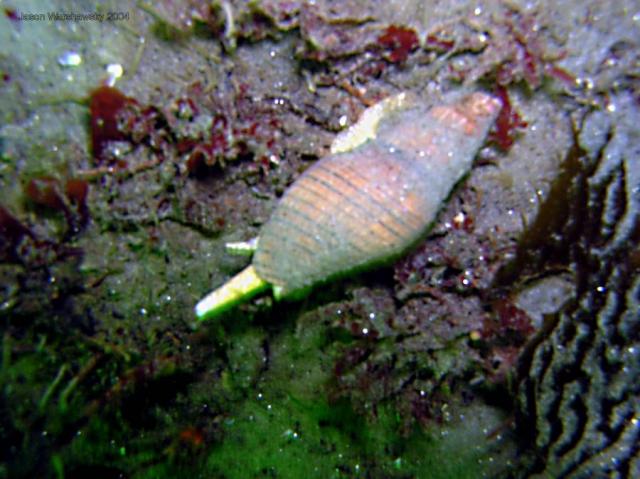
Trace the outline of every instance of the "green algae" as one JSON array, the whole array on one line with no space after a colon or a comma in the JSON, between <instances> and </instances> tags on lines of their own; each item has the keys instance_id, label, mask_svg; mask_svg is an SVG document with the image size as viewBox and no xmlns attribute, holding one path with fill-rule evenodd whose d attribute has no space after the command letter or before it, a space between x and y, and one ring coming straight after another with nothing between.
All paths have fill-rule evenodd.
<instances>
[{"instance_id":1,"label":"green algae","mask_svg":"<svg viewBox=\"0 0 640 479\"><path fill-rule=\"evenodd\" d=\"M468 478L479 477L485 467L478 462L489 457L484 450L477 448L477 441L485 439L481 432L467 429L447 436L444 428L439 428L431 434L415 431L407 437L399 435L397 415L391 407L380 410L375 421L367 422L352 410L348 403L329 404L322 401L305 404L287 397L282 402L270 401L266 395L259 400L247 401L239 413L225 425L225 441L211 450L206 467L217 476L229 478L254 477L383 477Z\"/></svg>"},{"instance_id":2,"label":"green algae","mask_svg":"<svg viewBox=\"0 0 640 479\"><path fill-rule=\"evenodd\" d=\"M62 410L56 393L48 406L48 434L56 448L50 458L49 470L57 477L73 477L101 473L139 478L166 477L214 477L235 478L258 477L377 477L472 478L492 469L492 447L486 433L503 419L494 409L479 406L464 410L468 418L455 417L426 428L402 432L402 420L392 402L379 403L374 414L363 415L346 399L331 399L326 387L331 383L333 359L346 338L336 339L318 314L306 314L295 323L289 315L281 318L281 323L265 328L239 317L229 318L210 334L214 345L208 361L209 378L195 382L193 376L171 366L135 384L126 384L125 375L115 367L101 369L98 380L104 384L125 384L100 408L82 419L76 415L56 426L50 421L56 417L60 420L71 411L86 411L88 390L81 388L70 396L71 402ZM12 374L33 375L41 357L12 364ZM195 427L205 430L202 440L185 440L185 432ZM265 341L269 341L269 354L265 354Z\"/></svg>"},{"instance_id":3,"label":"green algae","mask_svg":"<svg viewBox=\"0 0 640 479\"><path fill-rule=\"evenodd\" d=\"M442 426L435 425L426 432L416 428L408 434L401 433L401 420L392 404L388 402L376 409L375 417L366 417L355 411L347 399L329 401L325 387L331 379L331 359L338 344L329 340L326 326L312 317L302 317L294 334L283 333L273 346L270 368L255 388L245 390L248 396L224 423L224 439L208 453L207 470L217 477L425 477L430 478L461 477L476 477L487 468L478 462L483 459L490 465L486 430L500 421L499 414L489 409L482 412L488 423L475 419L458 419ZM255 350L256 337L248 334L248 350ZM236 346L237 353L230 356L238 358L243 347Z\"/></svg>"}]
</instances>

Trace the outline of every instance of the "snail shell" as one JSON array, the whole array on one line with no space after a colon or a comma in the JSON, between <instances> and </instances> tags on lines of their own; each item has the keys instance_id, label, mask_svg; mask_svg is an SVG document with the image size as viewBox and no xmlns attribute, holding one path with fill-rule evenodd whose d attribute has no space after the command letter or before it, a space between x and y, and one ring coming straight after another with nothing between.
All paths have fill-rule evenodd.
<instances>
[{"instance_id":1,"label":"snail shell","mask_svg":"<svg viewBox=\"0 0 640 479\"><path fill-rule=\"evenodd\" d=\"M272 216L261 230L252 265L196 305L196 315L202 320L271 285L276 298L295 295L331 278L393 259L403 253L424 236L453 187L471 167L473 160L501 106L498 100L484 93L474 93L428 109L410 102L405 93L389 98L366 110L361 119L346 134L338 136L332 147L334 153L320 160L303 174L286 192Z\"/></svg>"},{"instance_id":2,"label":"snail shell","mask_svg":"<svg viewBox=\"0 0 640 479\"><path fill-rule=\"evenodd\" d=\"M279 295L287 296L338 275L397 257L423 237L452 188L470 168L477 149L481 146L500 106L499 102L486 94L476 93L452 105L435 107L427 111L422 108L413 108L393 114L379 126L380 133L352 151L325 157L310 168L288 189L274 213L261 231L253 262L257 275L276 287Z\"/></svg>"}]
</instances>

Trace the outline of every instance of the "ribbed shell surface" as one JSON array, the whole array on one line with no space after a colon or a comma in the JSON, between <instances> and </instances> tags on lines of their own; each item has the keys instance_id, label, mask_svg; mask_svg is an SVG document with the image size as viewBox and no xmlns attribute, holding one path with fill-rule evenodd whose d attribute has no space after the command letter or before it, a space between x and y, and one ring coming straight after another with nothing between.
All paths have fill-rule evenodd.
<instances>
[{"instance_id":1,"label":"ribbed shell surface","mask_svg":"<svg viewBox=\"0 0 640 479\"><path fill-rule=\"evenodd\" d=\"M397 151L393 153L373 142L356 151L326 158L315 165L289 189L273 216L262 231L254 261L254 266L259 276L273 284L284 288L284 293L305 287L340 272L356 268L374 260L400 253L418 238L433 215L435 205L424 200L428 197L422 177L429 172L414 160Z\"/></svg>"},{"instance_id":2,"label":"ribbed shell surface","mask_svg":"<svg viewBox=\"0 0 640 479\"><path fill-rule=\"evenodd\" d=\"M387 125L379 139L368 141L353 151L325 157L310 168L289 188L272 216L262 229L253 264L258 276L280 289L283 296L306 288L340 274L399 255L423 236L454 185L470 167L476 151L481 144L498 108L498 102L483 94L480 100L494 102L481 118L467 117L453 107L434 108L430 111L415 110L396 117Z\"/></svg>"}]
</instances>

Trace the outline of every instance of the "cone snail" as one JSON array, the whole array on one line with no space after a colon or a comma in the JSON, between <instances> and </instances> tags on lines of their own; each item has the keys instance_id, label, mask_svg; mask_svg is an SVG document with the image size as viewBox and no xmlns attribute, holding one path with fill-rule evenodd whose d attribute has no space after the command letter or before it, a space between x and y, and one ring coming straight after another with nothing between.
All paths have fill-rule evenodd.
<instances>
[{"instance_id":1,"label":"cone snail","mask_svg":"<svg viewBox=\"0 0 640 479\"><path fill-rule=\"evenodd\" d=\"M500 101L485 93L478 92L447 99L440 105L427 108L403 93L387 98L364 111L359 121L335 139L329 155L321 159L308 169L289 187L269 220L262 228L258 238L250 242L227 245L233 250L254 250L252 264L222 286L210 293L196 305L195 312L198 319L210 318L270 287L276 299L294 297L330 279L392 260L403 254L424 237L453 188L470 169L477 151L481 146L501 107Z\"/></svg>"}]
</instances>

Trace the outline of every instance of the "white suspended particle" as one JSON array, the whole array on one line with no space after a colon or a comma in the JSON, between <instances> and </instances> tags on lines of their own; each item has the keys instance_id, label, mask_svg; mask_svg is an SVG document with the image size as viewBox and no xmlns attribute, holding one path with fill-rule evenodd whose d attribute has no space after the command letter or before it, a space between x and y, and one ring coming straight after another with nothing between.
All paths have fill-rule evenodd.
<instances>
[{"instance_id":1,"label":"white suspended particle","mask_svg":"<svg viewBox=\"0 0 640 479\"><path fill-rule=\"evenodd\" d=\"M108 86L114 86L117 80L123 76L124 70L121 64L110 64L106 66L106 70L108 75L107 82L106 82Z\"/></svg>"},{"instance_id":2,"label":"white suspended particle","mask_svg":"<svg viewBox=\"0 0 640 479\"><path fill-rule=\"evenodd\" d=\"M58 64L63 67L74 67L79 66L82 62L82 58L80 54L74 51L67 51L61 55L58 59Z\"/></svg>"}]
</instances>

